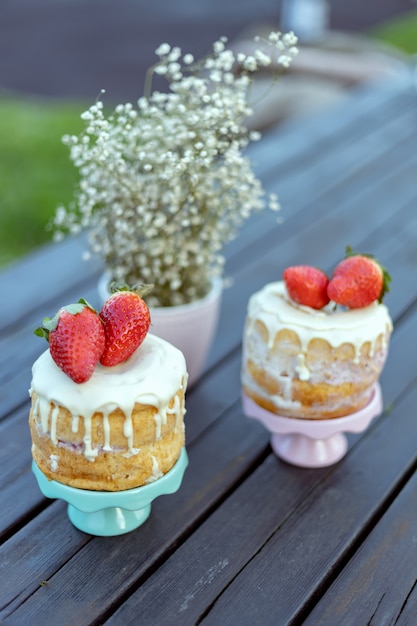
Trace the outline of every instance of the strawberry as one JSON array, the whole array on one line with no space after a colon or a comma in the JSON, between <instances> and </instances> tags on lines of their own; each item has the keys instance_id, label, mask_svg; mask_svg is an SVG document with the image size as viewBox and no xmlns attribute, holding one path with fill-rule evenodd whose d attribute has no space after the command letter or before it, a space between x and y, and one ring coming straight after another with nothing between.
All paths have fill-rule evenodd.
<instances>
[{"instance_id":1,"label":"strawberry","mask_svg":"<svg viewBox=\"0 0 417 626\"><path fill-rule=\"evenodd\" d=\"M368 306L376 301L382 302L385 293L389 291L389 285L391 278L385 269L370 255L354 253L349 246L346 250L347 255L336 267L334 271L327 290L329 298L336 303L351 308L360 308Z\"/></svg>"},{"instance_id":2,"label":"strawberry","mask_svg":"<svg viewBox=\"0 0 417 626\"><path fill-rule=\"evenodd\" d=\"M83 383L89 380L105 348L105 336L103 323L95 310L84 300L80 300L77 304L68 305L60 309L54 318L44 318L42 327L35 330L36 335L45 337L49 342L51 357L61 370L76 383Z\"/></svg>"},{"instance_id":3,"label":"strawberry","mask_svg":"<svg viewBox=\"0 0 417 626\"><path fill-rule=\"evenodd\" d=\"M287 267L282 274L286 285L287 291L291 299L295 301L296 303L316 309L320 309L326 305L329 301L327 293L327 287L329 280L326 274L320 269L313 267L304 265Z\"/></svg>"},{"instance_id":4,"label":"strawberry","mask_svg":"<svg viewBox=\"0 0 417 626\"><path fill-rule=\"evenodd\" d=\"M113 287L113 293L103 306L99 314L104 324L106 340L105 349L100 360L101 364L105 366L114 366L127 360L142 343L148 331L150 324L150 315L149 310L142 296L150 290L146 285L138 290L131 290L126 287Z\"/></svg>"}]
</instances>

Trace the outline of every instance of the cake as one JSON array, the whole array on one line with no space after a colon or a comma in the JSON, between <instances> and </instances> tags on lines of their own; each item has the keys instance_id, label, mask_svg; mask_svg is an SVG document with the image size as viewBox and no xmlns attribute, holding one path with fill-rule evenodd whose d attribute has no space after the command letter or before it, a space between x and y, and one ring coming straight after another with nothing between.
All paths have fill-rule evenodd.
<instances>
[{"instance_id":1,"label":"cake","mask_svg":"<svg viewBox=\"0 0 417 626\"><path fill-rule=\"evenodd\" d=\"M138 487L158 479L172 468L179 456L184 443L184 397L187 379L185 360L181 352L166 341L149 334L128 360L113 367L106 367L98 363L89 381L78 385L56 365L48 348L35 362L32 370L30 423L33 459L47 478L74 487L91 490L116 491Z\"/></svg>"},{"instance_id":2,"label":"cake","mask_svg":"<svg viewBox=\"0 0 417 626\"><path fill-rule=\"evenodd\" d=\"M306 306L289 294L286 281L271 282L252 295L249 301L243 338L242 377L243 392L259 406L278 415L291 418L318 419L330 419L349 415L365 407L371 398L375 384L378 380L387 357L390 336L393 326L387 307L379 300L374 299L369 305L351 307L337 305L327 297L324 306L321 299L319 307Z\"/></svg>"},{"instance_id":3,"label":"cake","mask_svg":"<svg viewBox=\"0 0 417 626\"><path fill-rule=\"evenodd\" d=\"M30 389L31 403L29 421L32 440L32 456L40 471L49 479L76 488L99 491L124 491L151 483L166 474L177 462L184 444L185 392L188 378L185 359L181 351L166 341L148 333L150 325L150 312L141 295L149 289L146 285L135 290L117 286L98 314L85 300L61 308L53 319L45 318L42 325L34 333L47 339L50 347L34 362Z\"/></svg>"}]
</instances>

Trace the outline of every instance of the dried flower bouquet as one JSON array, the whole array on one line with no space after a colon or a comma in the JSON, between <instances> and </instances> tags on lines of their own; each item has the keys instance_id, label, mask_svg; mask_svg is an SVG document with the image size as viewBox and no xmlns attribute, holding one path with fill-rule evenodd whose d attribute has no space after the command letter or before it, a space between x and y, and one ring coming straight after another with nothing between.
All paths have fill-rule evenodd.
<instances>
[{"instance_id":1,"label":"dried flower bouquet","mask_svg":"<svg viewBox=\"0 0 417 626\"><path fill-rule=\"evenodd\" d=\"M222 251L226 242L235 237L241 225L253 212L268 206L275 210L279 208L276 195L267 200L261 184L254 174L244 151L250 141L258 139L260 134L248 130L244 121L250 116L249 91L256 72L268 66L275 67L275 78L281 69L287 67L297 52L295 34L272 32L264 42L258 37L259 47L253 54L234 53L222 38L214 43L212 53L200 61L164 43L155 51L160 60L149 70L144 94L135 106L129 103L117 105L113 113L106 116L101 98L81 115L86 125L80 136L66 136L62 139L70 148L70 158L81 176L72 205L58 207L53 224L56 238L88 228L91 251L101 256L112 279L132 284L151 281L155 287L147 302L154 306L170 306L191 302L206 294L213 278L222 274L224 262ZM152 91L152 78L155 74L166 77L169 92Z\"/></svg>"}]
</instances>

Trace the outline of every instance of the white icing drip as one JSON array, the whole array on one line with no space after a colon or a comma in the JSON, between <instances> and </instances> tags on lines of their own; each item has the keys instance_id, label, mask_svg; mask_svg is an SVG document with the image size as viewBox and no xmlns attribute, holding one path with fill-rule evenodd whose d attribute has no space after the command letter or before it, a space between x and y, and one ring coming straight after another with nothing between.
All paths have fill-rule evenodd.
<instances>
[{"instance_id":1,"label":"white icing drip","mask_svg":"<svg viewBox=\"0 0 417 626\"><path fill-rule=\"evenodd\" d=\"M283 392L283 397L286 401L291 402L292 402L291 386L291 379L287 376L279 376L278 379L282 386Z\"/></svg>"},{"instance_id":2,"label":"white icing drip","mask_svg":"<svg viewBox=\"0 0 417 626\"><path fill-rule=\"evenodd\" d=\"M132 448L132 450L125 453L122 455L126 458L130 458L135 455L139 454L140 450L140 448ZM117 451L117 448L113 449Z\"/></svg>"},{"instance_id":3,"label":"white icing drip","mask_svg":"<svg viewBox=\"0 0 417 626\"><path fill-rule=\"evenodd\" d=\"M73 433L77 433L78 432L79 424L79 415L73 415L72 418L72 426L71 428Z\"/></svg>"},{"instance_id":4,"label":"white icing drip","mask_svg":"<svg viewBox=\"0 0 417 626\"><path fill-rule=\"evenodd\" d=\"M270 350L274 347L273 346L275 339L275 335L271 332L269 328L268 329L268 336L267 345L269 350Z\"/></svg>"},{"instance_id":5,"label":"white icing drip","mask_svg":"<svg viewBox=\"0 0 417 626\"><path fill-rule=\"evenodd\" d=\"M153 482L157 480L163 476L163 474L160 469L159 466L157 459L152 454L152 474L146 481L146 483L149 483Z\"/></svg>"},{"instance_id":6,"label":"white icing drip","mask_svg":"<svg viewBox=\"0 0 417 626\"><path fill-rule=\"evenodd\" d=\"M52 408L51 417L50 433L51 441L55 444L53 445L57 445L58 441L56 434L56 429L57 419L59 411L59 407L56 405Z\"/></svg>"},{"instance_id":7,"label":"white icing drip","mask_svg":"<svg viewBox=\"0 0 417 626\"><path fill-rule=\"evenodd\" d=\"M158 412L160 411L156 412L154 417L155 421L155 436L156 440L160 440L161 436L162 424L162 418L160 412Z\"/></svg>"},{"instance_id":8,"label":"white icing drip","mask_svg":"<svg viewBox=\"0 0 417 626\"><path fill-rule=\"evenodd\" d=\"M50 457L50 467L52 472L56 472L58 468L58 465L59 457L60 456L51 454Z\"/></svg>"},{"instance_id":9,"label":"white icing drip","mask_svg":"<svg viewBox=\"0 0 417 626\"><path fill-rule=\"evenodd\" d=\"M92 439L91 435L92 431L92 413L84 417L84 425L85 433L83 438L84 446L84 456L90 461L94 461L98 454L98 450L93 448L92 447Z\"/></svg>"},{"instance_id":10,"label":"white icing drip","mask_svg":"<svg viewBox=\"0 0 417 626\"><path fill-rule=\"evenodd\" d=\"M112 449L110 441L110 427L109 416L112 411L116 408L111 406L103 408L102 412L103 426L104 438L104 442L103 451L111 451Z\"/></svg>"},{"instance_id":11,"label":"white icing drip","mask_svg":"<svg viewBox=\"0 0 417 626\"><path fill-rule=\"evenodd\" d=\"M268 349L272 348L277 332L282 328L288 327L297 332L301 345L300 353L305 353L311 338L320 338L325 340L333 347L337 347L348 341L354 346L355 354L355 359L359 359L361 346L367 341L371 341L371 351L375 352L375 345L378 337L382 335L386 346L386 332L392 330L392 323L386 306L376 302L367 307L342 311L333 311L333 303L319 310L298 305L289 299L284 283L280 281L266 285L263 289L253 295L249 300L248 313L247 334L251 334L253 327L257 320L261 321L265 326L268 332Z\"/></svg>"},{"instance_id":12,"label":"white icing drip","mask_svg":"<svg viewBox=\"0 0 417 626\"><path fill-rule=\"evenodd\" d=\"M162 422L167 419L167 410L169 402L182 386L182 381L187 379L185 360L183 354L176 348L164 340L148 334L143 343L128 360L114 367L105 367L98 364L92 377L86 383L76 384L62 372L52 359L48 349L33 364L31 389L39 396L36 404L43 431L48 432L50 403L67 408L73 416L84 416L84 455L93 462L99 451L92 448L91 432L93 415L97 412L102 413L105 442L104 447L111 446L108 416L115 407L120 407L125 416L124 429L129 455L137 454L139 450L133 447L133 437L132 414L135 403L154 406ZM51 416L51 431L56 431L56 413ZM78 421L73 421L78 427Z\"/></svg>"},{"instance_id":13,"label":"white icing drip","mask_svg":"<svg viewBox=\"0 0 417 626\"><path fill-rule=\"evenodd\" d=\"M171 415L175 415L175 421L174 432L177 432L179 425L181 422L181 416L185 414L185 410L184 403L177 394L174 399L174 406L166 411Z\"/></svg>"},{"instance_id":14,"label":"white icing drip","mask_svg":"<svg viewBox=\"0 0 417 626\"><path fill-rule=\"evenodd\" d=\"M135 454L133 444L134 431L133 430L133 421L132 419L133 405L129 414L125 414L125 420L123 425L123 429L124 435L127 440L128 450L131 455Z\"/></svg>"},{"instance_id":15,"label":"white icing drip","mask_svg":"<svg viewBox=\"0 0 417 626\"><path fill-rule=\"evenodd\" d=\"M49 431L49 420L50 406L49 402L46 398L42 398L38 395L39 402L38 403L38 412L37 417L40 418L42 428L45 433Z\"/></svg>"},{"instance_id":16,"label":"white icing drip","mask_svg":"<svg viewBox=\"0 0 417 626\"><path fill-rule=\"evenodd\" d=\"M186 373L182 380L183 394L182 400L178 406L178 410L176 415L175 432L177 432L179 424L182 424L182 429L184 433L185 427L184 421L181 421L181 417L184 417L186 413L185 400L185 396L188 380L188 374Z\"/></svg>"},{"instance_id":17,"label":"white icing drip","mask_svg":"<svg viewBox=\"0 0 417 626\"><path fill-rule=\"evenodd\" d=\"M40 402L39 397L37 397L35 403L34 402L33 413L35 418L39 419L39 406ZM31 397L32 395L32 388L31 390Z\"/></svg>"},{"instance_id":18,"label":"white icing drip","mask_svg":"<svg viewBox=\"0 0 417 626\"><path fill-rule=\"evenodd\" d=\"M300 407L300 402L289 399L276 395L270 396L266 396L264 392L260 392L260 395L264 395L265 399L269 399L279 408L292 409L292 410L296 409Z\"/></svg>"},{"instance_id":19,"label":"white icing drip","mask_svg":"<svg viewBox=\"0 0 417 626\"><path fill-rule=\"evenodd\" d=\"M291 380L287 377L278 377L279 382L283 385L283 392L282 396L276 395L268 395L256 382L251 379L246 371L243 371L242 376L242 382L246 387L250 387L257 395L265 400L272 401L275 405L278 408L294 410L299 409L301 405L299 401L293 400L291 396Z\"/></svg>"},{"instance_id":20,"label":"white icing drip","mask_svg":"<svg viewBox=\"0 0 417 626\"><path fill-rule=\"evenodd\" d=\"M167 424L168 405L162 405L164 406L160 406L158 413L155 415L155 419L158 415L158 419L156 419L156 439L158 440L161 438L161 434L162 426Z\"/></svg>"},{"instance_id":21,"label":"white icing drip","mask_svg":"<svg viewBox=\"0 0 417 626\"><path fill-rule=\"evenodd\" d=\"M297 355L297 363L295 369L298 375L300 380L305 381L309 380L310 376L310 372L305 362L305 354L301 353Z\"/></svg>"}]
</instances>

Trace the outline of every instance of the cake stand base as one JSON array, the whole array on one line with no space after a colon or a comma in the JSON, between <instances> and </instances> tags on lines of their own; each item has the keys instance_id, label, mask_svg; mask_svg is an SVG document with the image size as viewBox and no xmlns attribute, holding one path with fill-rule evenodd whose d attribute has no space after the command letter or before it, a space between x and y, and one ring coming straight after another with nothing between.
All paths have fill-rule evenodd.
<instances>
[{"instance_id":1,"label":"cake stand base","mask_svg":"<svg viewBox=\"0 0 417 626\"><path fill-rule=\"evenodd\" d=\"M127 533L141 526L149 517L151 510L151 504L136 511L131 511L117 507L112 507L93 512L87 512L81 511L69 503L67 509L68 516L73 525L80 530L89 534L103 536L113 536Z\"/></svg>"},{"instance_id":2,"label":"cake stand base","mask_svg":"<svg viewBox=\"0 0 417 626\"><path fill-rule=\"evenodd\" d=\"M275 454L280 458L291 464L301 467L325 467L333 464L341 460L346 453L347 449L347 439L343 433L337 433L326 439L314 439L308 436L297 434L291 434L283 435L273 434L271 438L271 446Z\"/></svg>"},{"instance_id":3,"label":"cake stand base","mask_svg":"<svg viewBox=\"0 0 417 626\"><path fill-rule=\"evenodd\" d=\"M60 498L68 503L67 511L69 519L75 527L84 532L99 536L114 536L124 534L136 529L146 521L150 514L152 501L159 496L176 492L180 487L185 470L188 464L188 456L184 447L179 458L171 470L160 478L143 486L128 490L113 492L104 492L74 488L46 478L34 461L32 468L41 491L47 498Z\"/></svg>"},{"instance_id":4,"label":"cake stand base","mask_svg":"<svg viewBox=\"0 0 417 626\"><path fill-rule=\"evenodd\" d=\"M373 419L382 412L382 398L380 386L376 384L370 401L364 408L348 416L330 419L304 419L290 418L278 415L262 408L244 393L242 397L243 410L247 416L258 420L272 433L271 446L275 454L280 458L291 464L301 467L314 468L330 466L342 459L346 453L348 446L345 432L361 432L365 430Z\"/></svg>"}]
</instances>

